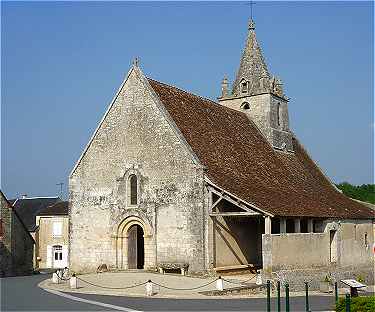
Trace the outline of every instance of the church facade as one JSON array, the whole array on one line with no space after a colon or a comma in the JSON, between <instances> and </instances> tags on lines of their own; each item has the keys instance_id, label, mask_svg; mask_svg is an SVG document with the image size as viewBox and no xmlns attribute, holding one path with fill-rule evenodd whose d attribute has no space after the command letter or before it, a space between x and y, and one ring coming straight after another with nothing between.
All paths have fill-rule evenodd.
<instances>
[{"instance_id":1,"label":"church facade","mask_svg":"<svg viewBox=\"0 0 375 312\"><path fill-rule=\"evenodd\" d=\"M75 272L93 272L102 263L113 269L154 269L167 265L185 266L190 273L246 268L262 269L265 275L299 279L300 274L319 280L327 274L352 277L357 273L372 279L374 266L371 247L374 241L372 227L373 211L341 194L312 160L289 127L288 100L283 91L281 80L270 74L255 35L255 24L250 20L247 39L236 78L230 90L227 77L223 79L218 103L146 77L135 62L117 92L95 132L72 171L69 179L70 257L70 269Z\"/></svg>"}]
</instances>

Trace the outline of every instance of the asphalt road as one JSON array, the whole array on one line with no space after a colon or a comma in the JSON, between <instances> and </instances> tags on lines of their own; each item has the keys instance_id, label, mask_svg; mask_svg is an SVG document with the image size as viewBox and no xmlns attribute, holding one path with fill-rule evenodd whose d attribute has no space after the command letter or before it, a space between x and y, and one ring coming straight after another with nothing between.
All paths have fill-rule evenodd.
<instances>
[{"instance_id":1,"label":"asphalt road","mask_svg":"<svg viewBox=\"0 0 375 312\"><path fill-rule=\"evenodd\" d=\"M120 308L112 307L110 308L76 301L47 292L36 286L43 279L51 277L48 275L34 275L34 276L3 278L0 280L1 286L1 311L87 311L120 310ZM71 293L70 295L84 299L110 304L119 307L142 311L266 311L266 299L213 299L197 300L175 299L141 298L135 298L114 296L94 295ZM334 303L333 297L321 296L310 296L310 309L313 311L323 311L332 310ZM291 311L304 311L305 307L304 297L290 297ZM274 299L272 302L272 311L277 310ZM286 311L283 306L282 310Z\"/></svg>"}]
</instances>

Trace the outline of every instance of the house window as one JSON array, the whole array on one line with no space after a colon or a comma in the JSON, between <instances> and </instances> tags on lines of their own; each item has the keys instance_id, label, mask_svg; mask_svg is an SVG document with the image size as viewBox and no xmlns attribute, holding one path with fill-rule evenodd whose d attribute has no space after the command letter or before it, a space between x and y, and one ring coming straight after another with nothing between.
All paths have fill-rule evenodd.
<instances>
[{"instance_id":1,"label":"house window","mask_svg":"<svg viewBox=\"0 0 375 312\"><path fill-rule=\"evenodd\" d=\"M61 237L62 235L62 222L53 222L53 237Z\"/></svg>"},{"instance_id":2,"label":"house window","mask_svg":"<svg viewBox=\"0 0 375 312\"><path fill-rule=\"evenodd\" d=\"M137 176L133 174L134 175L130 175L129 179L130 193L130 205L137 205L138 203L138 185Z\"/></svg>"},{"instance_id":3,"label":"house window","mask_svg":"<svg viewBox=\"0 0 375 312\"><path fill-rule=\"evenodd\" d=\"M56 245L58 246L54 246L53 248L54 252L54 260L57 261L61 261L62 259L62 246Z\"/></svg>"},{"instance_id":4,"label":"house window","mask_svg":"<svg viewBox=\"0 0 375 312\"><path fill-rule=\"evenodd\" d=\"M241 104L241 109L246 110L250 109L250 104L247 102L245 102Z\"/></svg>"}]
</instances>

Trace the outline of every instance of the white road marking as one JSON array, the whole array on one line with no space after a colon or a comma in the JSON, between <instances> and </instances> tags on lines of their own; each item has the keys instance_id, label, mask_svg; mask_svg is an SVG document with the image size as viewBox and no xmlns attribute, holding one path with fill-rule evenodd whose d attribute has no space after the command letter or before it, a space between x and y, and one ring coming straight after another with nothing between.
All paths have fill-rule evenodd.
<instances>
[{"instance_id":1,"label":"white road marking","mask_svg":"<svg viewBox=\"0 0 375 312\"><path fill-rule=\"evenodd\" d=\"M141 311L132 309L124 307L113 305L91 300L89 300L77 297L58 291L46 289L43 289L48 292L59 296L64 297L68 299L77 301L85 303L91 304L108 308L121 311L132 312L143 312Z\"/></svg>"}]
</instances>

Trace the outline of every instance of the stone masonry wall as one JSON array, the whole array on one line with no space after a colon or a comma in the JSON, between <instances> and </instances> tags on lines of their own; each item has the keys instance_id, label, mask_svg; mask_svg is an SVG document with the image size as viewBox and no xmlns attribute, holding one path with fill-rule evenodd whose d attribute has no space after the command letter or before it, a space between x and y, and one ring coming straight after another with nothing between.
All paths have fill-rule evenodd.
<instances>
[{"instance_id":1,"label":"stone masonry wall","mask_svg":"<svg viewBox=\"0 0 375 312\"><path fill-rule=\"evenodd\" d=\"M289 233L281 234L263 235L263 269L266 278L269 278L271 273L272 278L288 281L291 285L291 289L298 290L302 290L304 286L304 281L308 281L312 289L317 289L319 286L319 282L324 280L325 276L332 276L333 279L338 280L345 278L352 278L357 279L361 277L365 279L365 283L371 285L374 283L374 258L371 247L374 242L372 224L371 220L327 220L323 222L324 233ZM330 235L330 231L335 231L336 235L333 240ZM333 243L331 246L331 239Z\"/></svg>"},{"instance_id":2,"label":"stone masonry wall","mask_svg":"<svg viewBox=\"0 0 375 312\"><path fill-rule=\"evenodd\" d=\"M145 268L155 267L158 262L188 262L192 271L204 270L204 228L203 224L204 200L203 168L195 162L191 154L177 134L170 120L153 93L143 75L137 67L133 67L131 73L123 86L86 152L70 178L70 269L76 272L94 271L100 263L105 263L111 267L124 268L118 253L122 253L126 259L127 250L121 250L118 243L127 238L117 234L119 226L127 217L139 217L151 230L151 235L145 239ZM130 174L136 174L139 182L138 188L139 200L138 205L130 205L128 199L129 188L127 181Z\"/></svg>"},{"instance_id":3,"label":"stone masonry wall","mask_svg":"<svg viewBox=\"0 0 375 312\"><path fill-rule=\"evenodd\" d=\"M11 243L11 231L12 213L10 209L8 208L6 200L0 194L0 205L1 209L0 211L1 215L0 216L2 224L2 234L0 244L0 276L8 276L13 274L12 270Z\"/></svg>"},{"instance_id":4,"label":"stone masonry wall","mask_svg":"<svg viewBox=\"0 0 375 312\"><path fill-rule=\"evenodd\" d=\"M33 252L34 242L16 215L3 196L0 196L1 214L1 219L3 223L3 234L0 243L0 276L9 276L30 274L33 269Z\"/></svg>"},{"instance_id":5,"label":"stone masonry wall","mask_svg":"<svg viewBox=\"0 0 375 312\"><path fill-rule=\"evenodd\" d=\"M288 102L271 94L262 94L254 96L248 96L237 98L223 98L219 99L219 103L225 106L245 113L253 120L260 130L270 143L272 146L281 149L285 143L285 149L289 151L293 151L292 139L292 135L289 130ZM249 103L250 108L246 110L242 109L241 107L244 102ZM277 108L280 104L280 117L279 119L280 125L278 125L277 119Z\"/></svg>"}]
</instances>

